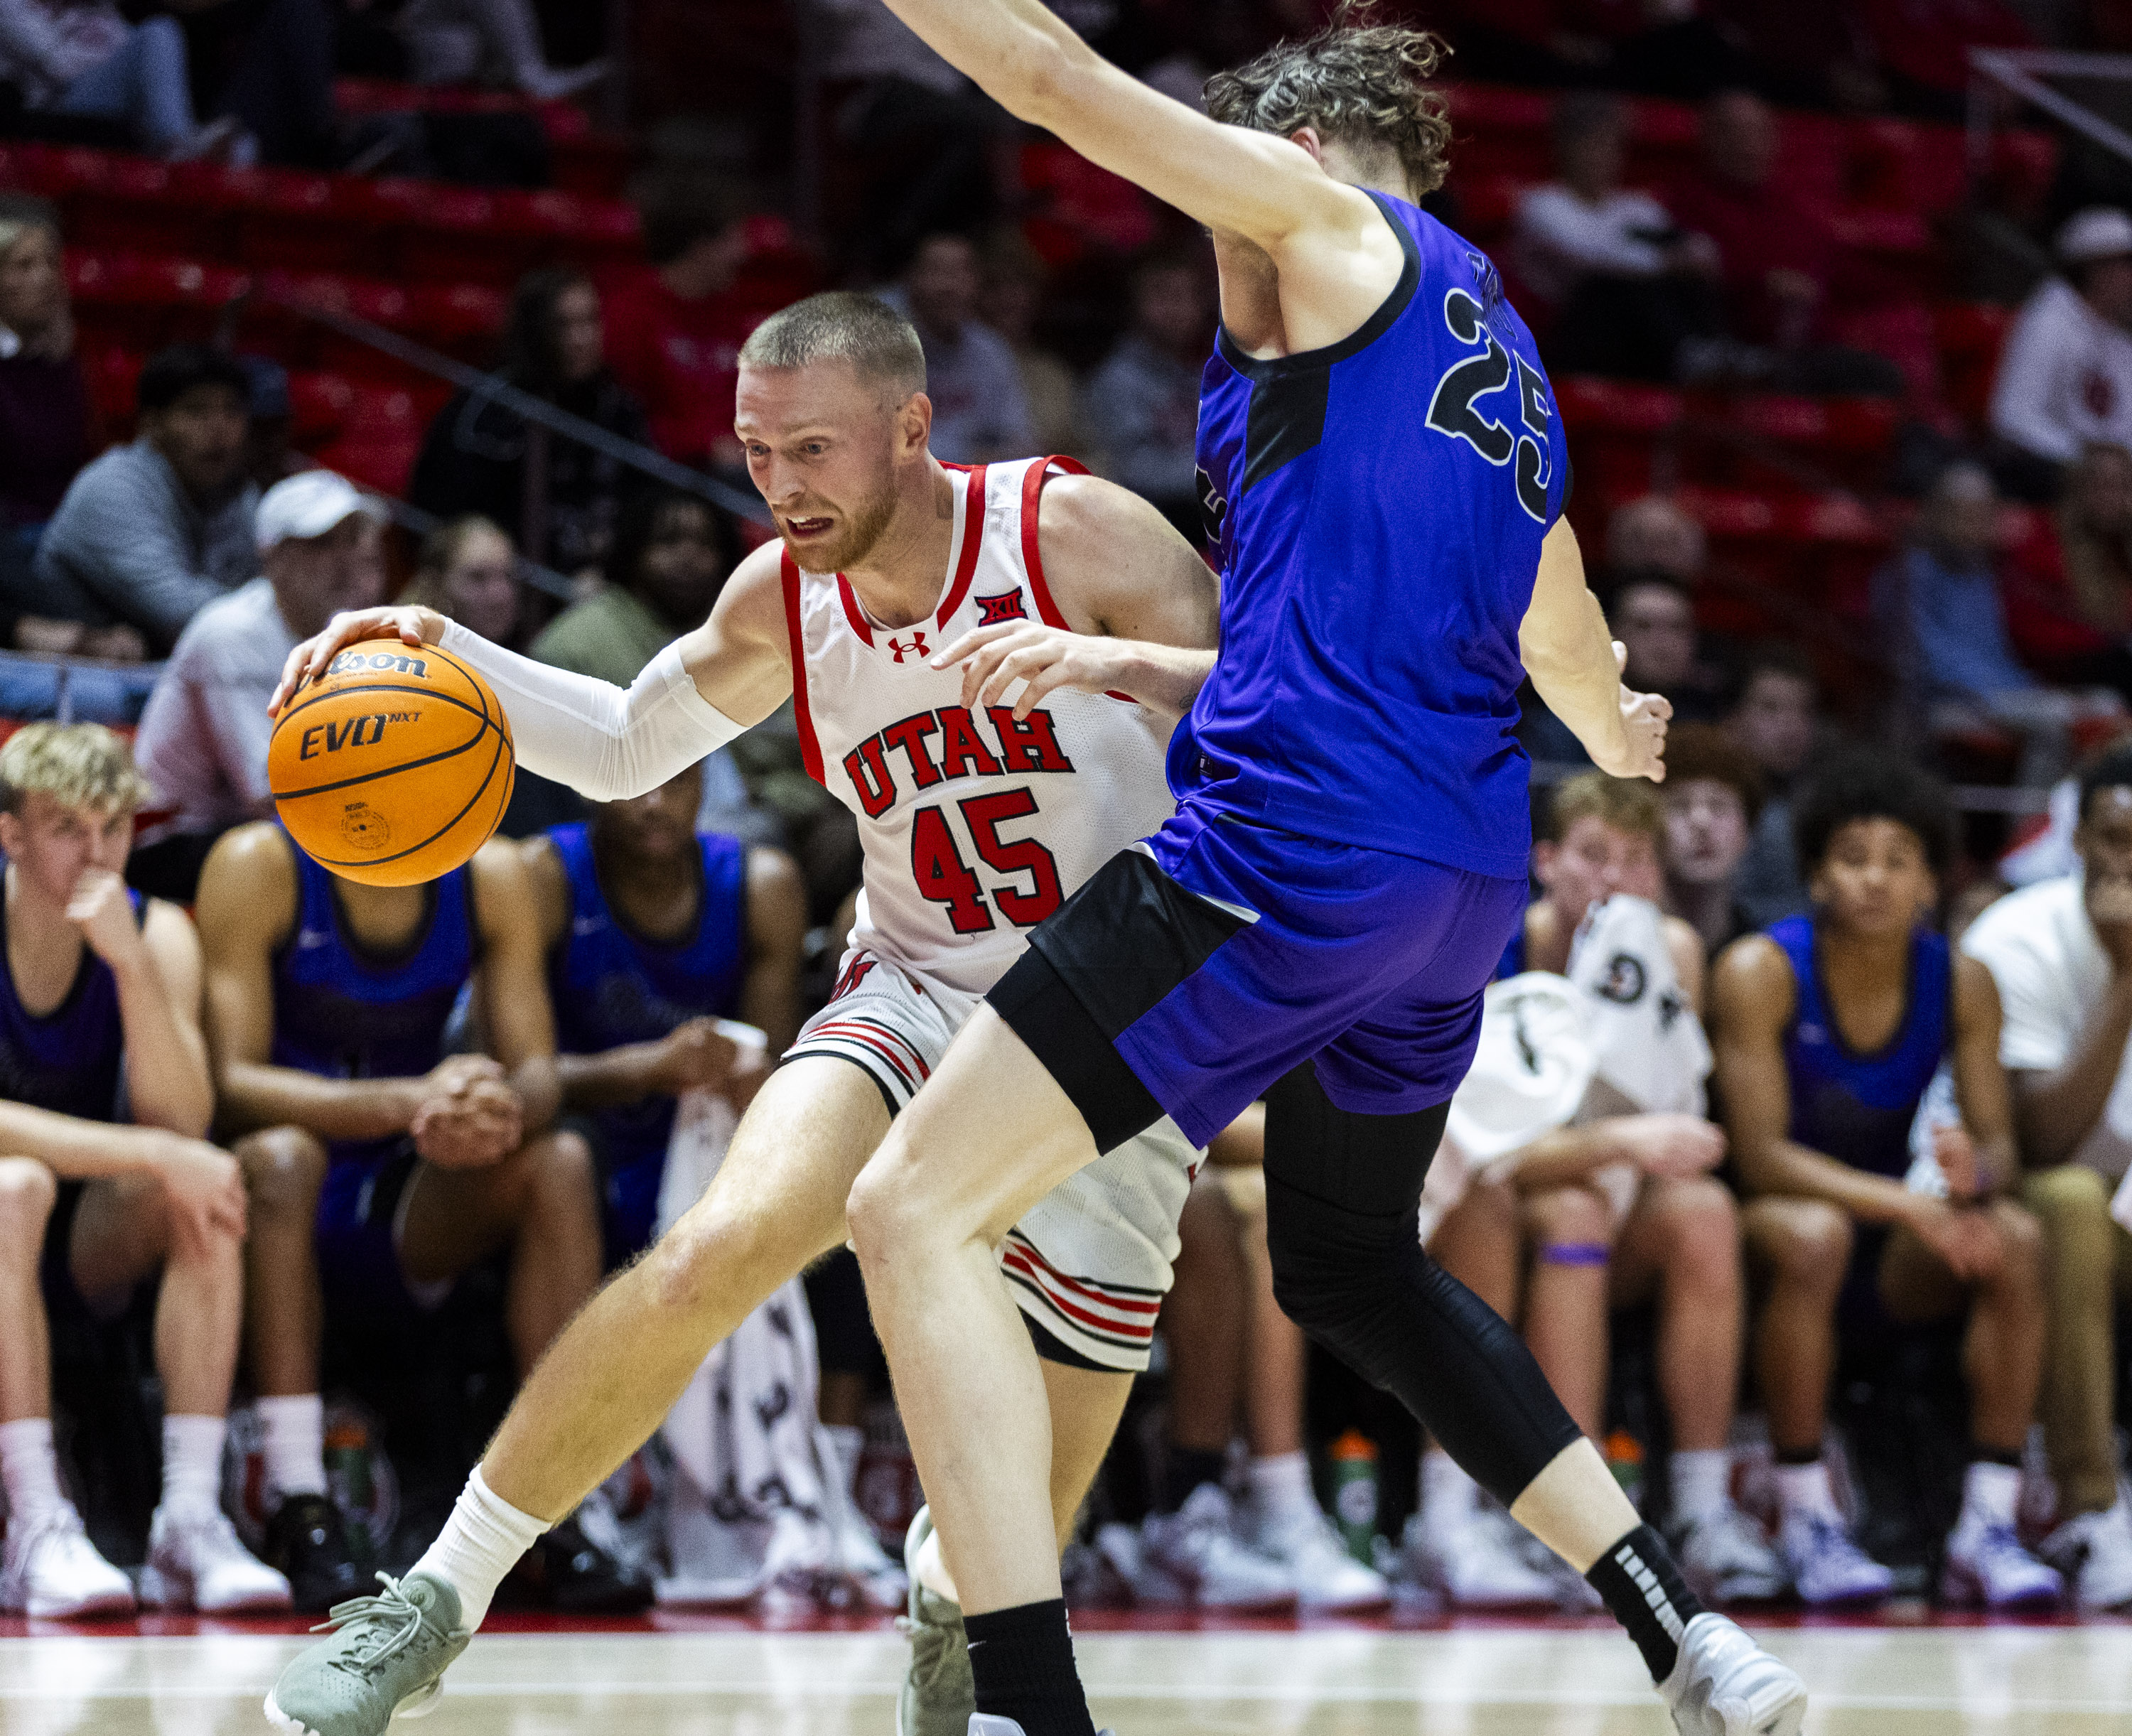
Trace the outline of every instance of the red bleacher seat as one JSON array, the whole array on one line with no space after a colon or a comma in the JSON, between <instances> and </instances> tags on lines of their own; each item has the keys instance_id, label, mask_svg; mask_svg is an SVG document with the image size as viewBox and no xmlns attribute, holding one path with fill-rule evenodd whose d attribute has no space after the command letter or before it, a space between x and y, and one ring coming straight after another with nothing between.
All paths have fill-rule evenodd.
<instances>
[{"instance_id":1,"label":"red bleacher seat","mask_svg":"<svg viewBox=\"0 0 2132 1736\"><path fill-rule=\"evenodd\" d=\"M1054 266L1080 257L1092 244L1120 254L1129 254L1152 242L1156 234L1155 211L1148 195L1134 185L1103 170L1062 144L1046 142L1024 146L1018 159L1020 185L1040 202L1038 210L1024 224L1025 237L1042 258Z\"/></svg>"},{"instance_id":2,"label":"red bleacher seat","mask_svg":"<svg viewBox=\"0 0 2132 1736\"><path fill-rule=\"evenodd\" d=\"M149 351L170 343L208 341L228 305L247 292L251 282L244 273L188 260L140 257L127 253L87 255L70 249L66 267L77 326L85 345Z\"/></svg>"},{"instance_id":3,"label":"red bleacher seat","mask_svg":"<svg viewBox=\"0 0 2132 1736\"><path fill-rule=\"evenodd\" d=\"M1955 302L1942 304L1936 311L1936 329L1948 400L1953 409L1974 424L1986 419L2000 352L2014 316L2014 310L1992 304Z\"/></svg>"}]
</instances>

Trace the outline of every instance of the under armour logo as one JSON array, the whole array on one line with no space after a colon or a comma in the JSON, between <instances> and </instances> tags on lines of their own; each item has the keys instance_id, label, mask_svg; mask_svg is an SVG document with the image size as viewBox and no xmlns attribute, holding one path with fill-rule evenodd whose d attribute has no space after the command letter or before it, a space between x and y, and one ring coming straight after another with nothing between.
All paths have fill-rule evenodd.
<instances>
[{"instance_id":1,"label":"under armour logo","mask_svg":"<svg viewBox=\"0 0 2132 1736\"><path fill-rule=\"evenodd\" d=\"M908 644L899 639L892 637L886 641L894 655L894 662L900 665L905 662L906 655L923 658L929 650L923 631L914 630L911 635L911 642Z\"/></svg>"},{"instance_id":2,"label":"under armour logo","mask_svg":"<svg viewBox=\"0 0 2132 1736\"><path fill-rule=\"evenodd\" d=\"M1027 618L1022 592L1018 589L989 596L978 596L973 598L980 611L979 627L985 627Z\"/></svg>"}]
</instances>

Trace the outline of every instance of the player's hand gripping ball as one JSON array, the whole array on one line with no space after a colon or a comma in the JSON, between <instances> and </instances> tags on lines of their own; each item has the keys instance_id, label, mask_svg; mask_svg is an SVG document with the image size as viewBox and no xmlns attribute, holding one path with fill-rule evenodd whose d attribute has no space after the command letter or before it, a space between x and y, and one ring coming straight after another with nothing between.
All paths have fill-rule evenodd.
<instances>
[{"instance_id":1,"label":"player's hand gripping ball","mask_svg":"<svg viewBox=\"0 0 2132 1736\"><path fill-rule=\"evenodd\" d=\"M323 866L343 878L368 885L406 885L430 881L464 864L493 833L511 798L516 766L508 722L493 693L474 669L435 646L410 647L400 640L378 639L351 645L335 655L324 677L292 695L276 720L269 752L269 783L281 819L298 845Z\"/></svg>"}]
</instances>

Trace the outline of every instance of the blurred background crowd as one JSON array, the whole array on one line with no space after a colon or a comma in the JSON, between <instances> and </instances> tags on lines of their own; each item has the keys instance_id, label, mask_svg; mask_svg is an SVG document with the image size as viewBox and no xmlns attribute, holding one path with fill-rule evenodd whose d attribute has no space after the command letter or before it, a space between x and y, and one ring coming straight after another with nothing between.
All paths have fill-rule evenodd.
<instances>
[{"instance_id":1,"label":"blurred background crowd","mask_svg":"<svg viewBox=\"0 0 2132 1736\"><path fill-rule=\"evenodd\" d=\"M2131 1023L2132 572L2132 11L2097 0L1385 0L1446 36L1453 172L1430 209L1490 257L1546 357L1577 469L1570 514L1635 685L1673 702L1673 775L1659 792L1610 784L1534 699L1519 731L1534 761L1535 899L1505 981L1559 980L1604 1004L1622 958L1670 1010L1653 1067L1626 1082L1583 1015L1557 1007L1562 1100L1511 1113L1489 1096L1488 1049L1428 1229L1439 1258L1523 1329L1576 1413L1713 1597L1870 1604L1896 1595L2132 1607L2132 1532L2117 1419L2132 1238L2110 1215L2132 1146L2117 1086ZM761 319L819 288L875 289L921 333L939 458L1073 455L1203 539L1193 444L1198 378L1217 320L1210 248L1192 224L1001 112L869 0L0 0L0 726L104 724L132 746L130 884L190 909L216 847L268 817L264 703L286 650L339 610L405 596L538 659L623 684L705 611L767 525L730 431L737 350ZM1577 1604L1581 1593L1387 1401L1307 1348L1271 1301L1250 1118L1227 1134L1193 1197L1162 1341L1071 1556L1073 1595L1254 1609ZM617 1175L598 1139L543 1134L559 1192L415 1301L324 1282L305 1226L333 1167L255 1138L266 1110L223 1105L214 1126L252 1201L246 1283L324 1292L308 1344L247 1313L223 1508L308 1607L419 1552L531 1354L523 1263L574 1237L616 1260ZM830 994L859 871L856 827L804 772L788 708L634 813L601 812L526 775L503 829L537 879L557 828L693 826L738 852L693 908L744 937L752 975L632 1063L638 1097L742 1091L732 1056L703 1060L708 1012L752 1019L779 1044ZM79 1510L100 1561L141 1561L175 1457L151 1297L124 1286L111 1307L49 1308L50 1379L0 1378L0 1465L11 1516L0 1604L27 1597L27 1514ZM849 1261L810 1275L819 1406L851 1510L893 1541L918 1497ZM1140 79L1193 103L1206 74L1329 17L1324 0L1054 0L1075 30ZM670 1470L634 1461L533 1563L521 1591L573 1609L642 1604L662 1566L641 1524ZM1931 1063L1817 1137L1798 1039L1809 999L1859 1057L1923 1043ZM0 1173L0 1259L22 1299L69 1225L41 1183ZM1868 866L1924 934L1880 1017ZM895 1569L858 1545L816 1595L872 1597ZM1960 985L1983 971L2000 1034L1965 1050ZM1898 1230L1938 1251L1925 1278L1873 1264ZM8 812L55 789L23 748ZM1790 1121L1757 1119L1768 1078L1789 1080ZM1790 1024L1757 1034L1753 1007L1790 995Z\"/></svg>"}]
</instances>

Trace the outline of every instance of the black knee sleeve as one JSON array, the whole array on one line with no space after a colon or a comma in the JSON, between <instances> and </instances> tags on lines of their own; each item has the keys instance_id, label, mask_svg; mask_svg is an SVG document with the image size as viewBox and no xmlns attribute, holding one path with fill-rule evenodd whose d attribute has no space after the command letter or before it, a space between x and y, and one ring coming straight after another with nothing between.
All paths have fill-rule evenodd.
<instances>
[{"instance_id":1,"label":"black knee sleeve","mask_svg":"<svg viewBox=\"0 0 2132 1736\"><path fill-rule=\"evenodd\" d=\"M1519 1336L1472 1293L1430 1259L1419 1243L1417 1214L1421 1185L1445 1124L1446 1106L1399 1116L1357 1115L1331 1105L1307 1065L1269 1092L1265 1144L1269 1246L1277 1301L1299 1326L1374 1384L1399 1398L1477 1483L1509 1505L1579 1432Z\"/></svg>"}]
</instances>

